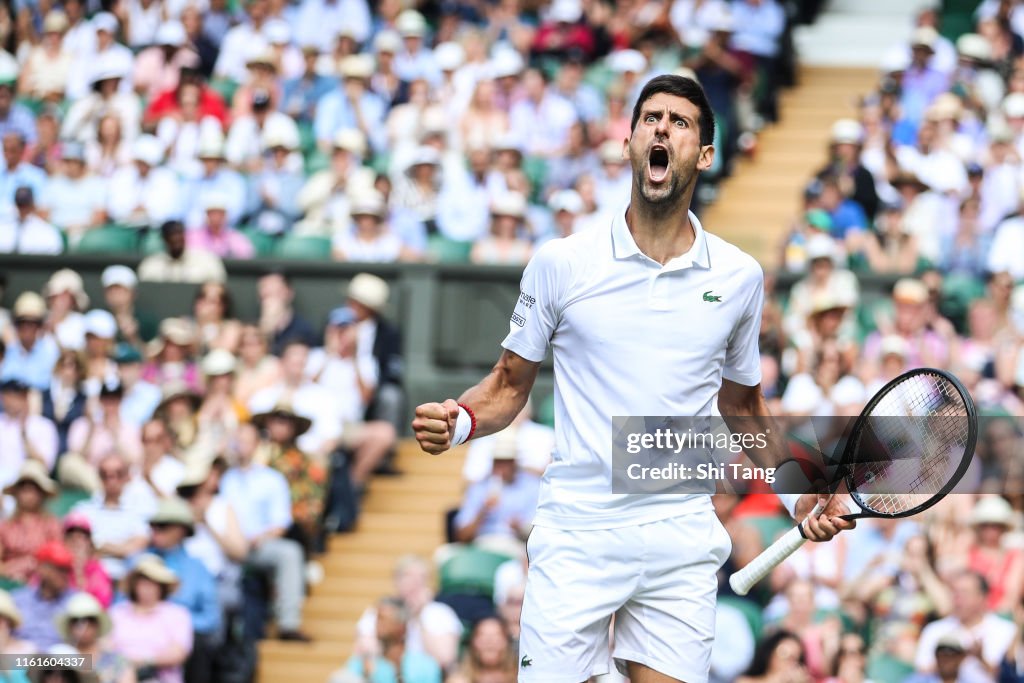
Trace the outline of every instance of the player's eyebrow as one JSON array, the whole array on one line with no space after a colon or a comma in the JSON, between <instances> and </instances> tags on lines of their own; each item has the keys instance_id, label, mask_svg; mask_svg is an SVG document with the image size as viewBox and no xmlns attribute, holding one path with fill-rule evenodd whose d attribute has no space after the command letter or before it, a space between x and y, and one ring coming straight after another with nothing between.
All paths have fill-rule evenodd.
<instances>
[{"instance_id":1,"label":"player's eyebrow","mask_svg":"<svg viewBox=\"0 0 1024 683\"><path fill-rule=\"evenodd\" d=\"M691 117L685 114L683 114L673 109L668 109L670 121L682 120L692 125L695 125L695 120ZM644 108L642 119L652 115L661 118L665 111L665 108Z\"/></svg>"}]
</instances>

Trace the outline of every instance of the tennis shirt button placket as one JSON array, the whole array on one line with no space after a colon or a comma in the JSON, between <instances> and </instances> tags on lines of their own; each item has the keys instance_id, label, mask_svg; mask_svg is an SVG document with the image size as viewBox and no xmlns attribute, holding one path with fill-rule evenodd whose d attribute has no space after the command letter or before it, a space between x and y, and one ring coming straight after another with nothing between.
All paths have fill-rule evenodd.
<instances>
[{"instance_id":1,"label":"tennis shirt button placket","mask_svg":"<svg viewBox=\"0 0 1024 683\"><path fill-rule=\"evenodd\" d=\"M665 271L658 271L652 275L649 288L649 307L654 310L669 310L670 306L670 289L671 283L669 277L669 273Z\"/></svg>"}]
</instances>

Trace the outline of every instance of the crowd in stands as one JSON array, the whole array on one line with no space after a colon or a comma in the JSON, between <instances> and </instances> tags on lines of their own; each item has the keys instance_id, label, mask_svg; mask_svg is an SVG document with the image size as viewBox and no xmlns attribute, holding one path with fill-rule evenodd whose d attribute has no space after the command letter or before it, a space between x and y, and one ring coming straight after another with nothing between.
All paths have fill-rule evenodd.
<instances>
[{"instance_id":1,"label":"crowd in stands","mask_svg":"<svg viewBox=\"0 0 1024 683\"><path fill-rule=\"evenodd\" d=\"M137 269L113 264L102 273L102 300L90 300L78 272L58 269L40 291L10 291L0 312L0 486L0 653L73 652L92 654L102 682L249 681L258 638L309 641L301 610L327 534L345 529L374 473L385 468L405 423L400 334L384 315L388 285L370 274L356 276L326 321L304 319L286 274L269 271L257 282L258 318L238 320L226 284L226 261L280 256L367 262L430 260L523 264L540 242L603 224L627 200L630 175L621 153L636 93L649 76L680 71L698 77L718 114L720 155L708 181L724 177L759 129L777 119L788 12L778 0L675 0L671 2L443 2L415 8L389 0L247 1L120 0L104 4L65 0L0 6L0 139L0 252L47 254L96 251L144 254ZM831 543L805 546L746 599L721 584L714 683L1020 683L1024 678L1024 535L1024 436L1024 222L1020 215L1024 142L1024 4L987 0L978 8L976 30L952 42L938 33L939 12L922 10L908 42L886 56L877 91L862 98L858 117L836 123L822 169L810 169L804 207L780 251L782 277L798 279L784 296L771 273L762 327L763 387L775 414L791 425L813 415L856 414L875 389L909 367L950 368L967 384L984 415L969 495L952 496L923 518L862 523ZM340 661L336 681L507 683L515 680L529 525L554 436L539 404L502 433L473 442L466 460L464 502L449 518L449 542L429 558L408 556L394 568L394 595L367 606L349 662ZM787 523L772 495L720 494L714 502L734 541L722 578L754 557ZM135 304L139 280L196 284L189 316L160 319ZM872 299L861 281L878 276L896 281L890 296Z\"/></svg>"}]
</instances>

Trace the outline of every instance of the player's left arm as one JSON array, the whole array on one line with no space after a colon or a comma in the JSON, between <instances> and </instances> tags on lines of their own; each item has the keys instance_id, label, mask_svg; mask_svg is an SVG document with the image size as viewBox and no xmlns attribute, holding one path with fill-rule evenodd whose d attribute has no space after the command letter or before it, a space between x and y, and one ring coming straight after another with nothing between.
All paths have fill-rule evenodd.
<instances>
[{"instance_id":1,"label":"player's left arm","mask_svg":"<svg viewBox=\"0 0 1024 683\"><path fill-rule=\"evenodd\" d=\"M759 384L748 386L724 378L718 397L719 410L731 432L735 435L750 435L742 440L744 444L753 443L752 447L744 449L749 458L759 467L777 468L785 462L792 460L784 435L784 430L779 427L772 416ZM814 491L802 494L797 501L793 515L796 520L804 520L804 532L808 539L814 541L827 541L841 531L855 527L856 522L844 520L839 516L848 512L839 497L833 497L828 506L817 515L810 516L820 497Z\"/></svg>"}]
</instances>

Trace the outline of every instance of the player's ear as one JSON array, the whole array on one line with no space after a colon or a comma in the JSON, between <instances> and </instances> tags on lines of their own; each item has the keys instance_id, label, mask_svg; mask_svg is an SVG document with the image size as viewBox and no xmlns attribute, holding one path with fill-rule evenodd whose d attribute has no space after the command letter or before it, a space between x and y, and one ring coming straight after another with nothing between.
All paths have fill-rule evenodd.
<instances>
[{"instance_id":1,"label":"player's ear","mask_svg":"<svg viewBox=\"0 0 1024 683\"><path fill-rule=\"evenodd\" d=\"M713 164L715 155L715 149L713 145L703 145L698 156L697 169L699 171L706 171L710 169Z\"/></svg>"},{"instance_id":2,"label":"player's ear","mask_svg":"<svg viewBox=\"0 0 1024 683\"><path fill-rule=\"evenodd\" d=\"M622 158L625 162L630 160L629 151L630 138L624 138L623 141Z\"/></svg>"}]
</instances>

